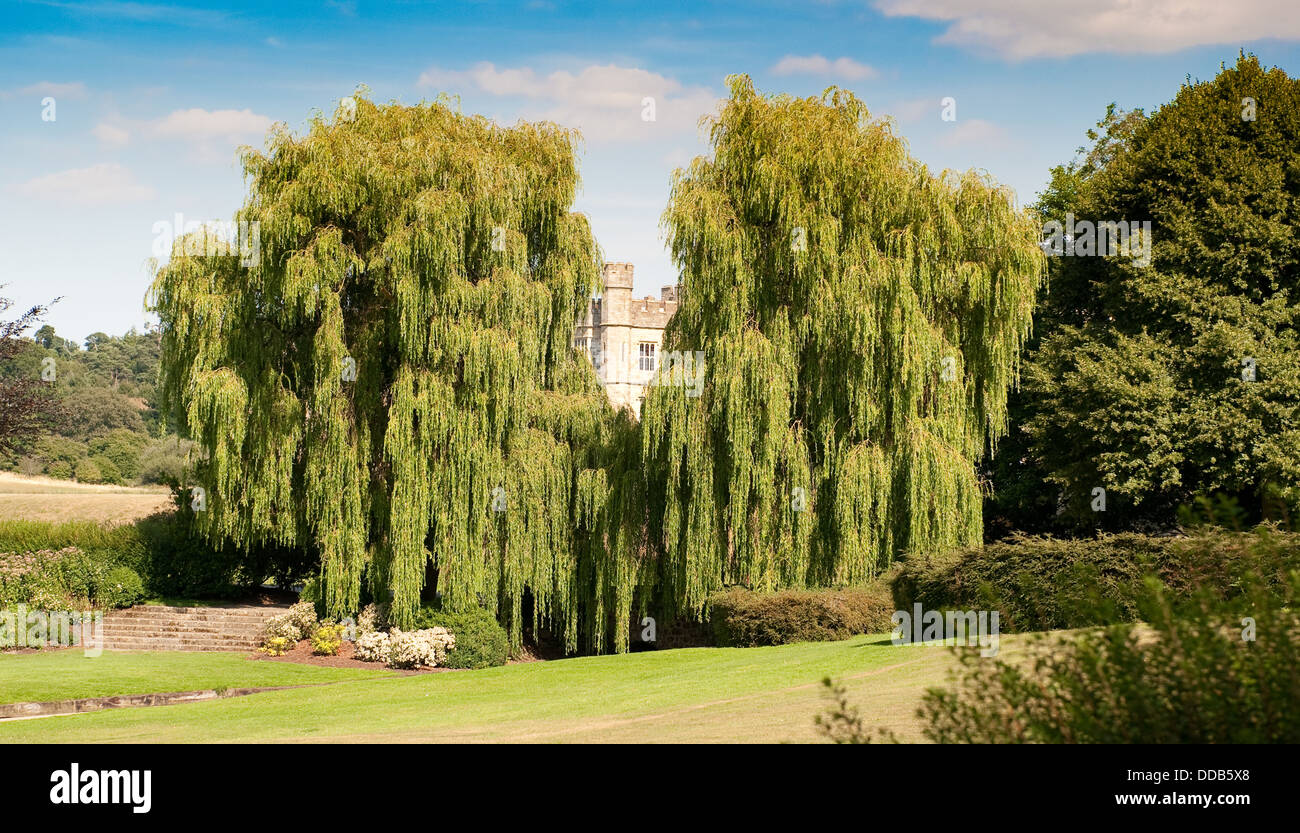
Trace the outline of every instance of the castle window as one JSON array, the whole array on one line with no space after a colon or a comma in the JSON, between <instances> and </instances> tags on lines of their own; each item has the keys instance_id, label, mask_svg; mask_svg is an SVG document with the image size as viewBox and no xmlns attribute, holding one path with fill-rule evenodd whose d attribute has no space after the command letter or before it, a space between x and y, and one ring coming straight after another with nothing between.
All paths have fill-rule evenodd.
<instances>
[{"instance_id":1,"label":"castle window","mask_svg":"<svg viewBox=\"0 0 1300 833\"><path fill-rule=\"evenodd\" d=\"M602 302L600 298L592 300L592 326L597 327L601 326L601 308Z\"/></svg>"},{"instance_id":2,"label":"castle window","mask_svg":"<svg viewBox=\"0 0 1300 833\"><path fill-rule=\"evenodd\" d=\"M652 342L641 342L639 345L639 369L643 371L653 371L655 368L655 356L656 344Z\"/></svg>"}]
</instances>

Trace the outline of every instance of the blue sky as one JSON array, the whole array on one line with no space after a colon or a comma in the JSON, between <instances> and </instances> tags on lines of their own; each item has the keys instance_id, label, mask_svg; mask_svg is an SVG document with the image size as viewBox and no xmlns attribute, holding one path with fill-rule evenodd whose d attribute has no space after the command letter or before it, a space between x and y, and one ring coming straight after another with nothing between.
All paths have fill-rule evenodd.
<instances>
[{"instance_id":1,"label":"blue sky","mask_svg":"<svg viewBox=\"0 0 1300 833\"><path fill-rule=\"evenodd\" d=\"M64 336L80 340L95 330L118 334L149 319L143 308L155 225L181 214L187 220L228 219L243 200L244 186L234 155L239 144L260 145L269 124L281 120L297 131L314 109L329 113L362 82L376 99L415 103L443 91L459 94L464 109L508 122L542 117L581 128L586 138L580 162L584 185L576 208L589 215L606 259L635 263L638 293L653 294L676 278L658 230L672 170L705 150L695 124L716 107L726 74L748 72L763 91L810 95L834 84L854 90L877 116L892 116L917 157L934 169L984 169L1032 203L1051 166L1070 158L1108 103L1151 109L1173 98L1185 77L1209 78L1243 48L1293 74L1300 70L1300 17L1290 0L1097 0L1088 4L1025 0L862 0L858 2L582 3L300 2L197 4L70 2L6 2L0 59L0 282L24 306L64 295L46 319ZM940 119L944 97L956 99L956 122ZM640 118L645 97L655 98L655 121ZM44 120L46 98L54 98L54 120Z\"/></svg>"}]
</instances>

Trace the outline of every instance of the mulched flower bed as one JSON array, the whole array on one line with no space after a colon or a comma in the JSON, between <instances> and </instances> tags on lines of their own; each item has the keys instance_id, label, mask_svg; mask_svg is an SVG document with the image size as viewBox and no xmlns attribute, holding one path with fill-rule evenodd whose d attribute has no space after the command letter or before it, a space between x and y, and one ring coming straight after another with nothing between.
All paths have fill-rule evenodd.
<instances>
[{"instance_id":1,"label":"mulched flower bed","mask_svg":"<svg viewBox=\"0 0 1300 833\"><path fill-rule=\"evenodd\" d=\"M341 668L357 668L371 670L382 670L393 671L403 675L407 675L456 671L461 669L440 668L422 669L393 669L381 662L367 662L354 658L354 644L344 640L336 656L322 656L314 654L310 640L302 640L291 650L280 656L273 656L259 652L252 654L250 658L274 661L291 662L321 666Z\"/></svg>"}]
</instances>

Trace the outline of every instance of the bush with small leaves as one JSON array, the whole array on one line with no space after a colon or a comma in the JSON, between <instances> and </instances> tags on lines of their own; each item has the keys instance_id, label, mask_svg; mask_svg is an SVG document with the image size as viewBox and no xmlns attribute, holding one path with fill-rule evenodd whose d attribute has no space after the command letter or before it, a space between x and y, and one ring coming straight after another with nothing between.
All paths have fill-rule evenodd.
<instances>
[{"instance_id":1,"label":"bush with small leaves","mask_svg":"<svg viewBox=\"0 0 1300 833\"><path fill-rule=\"evenodd\" d=\"M391 648L391 637L386 633L375 631L370 631L359 636L355 643L354 658L367 662L388 662Z\"/></svg>"},{"instance_id":2,"label":"bush with small leaves","mask_svg":"<svg viewBox=\"0 0 1300 833\"><path fill-rule=\"evenodd\" d=\"M491 612L483 609L460 612L448 612L425 606L416 613L416 626L423 628L442 628L454 635L454 644L449 646L445 660L440 660L439 664L444 667L464 669L476 669L504 665L509 657L509 644L506 632Z\"/></svg>"},{"instance_id":3,"label":"bush with small leaves","mask_svg":"<svg viewBox=\"0 0 1300 833\"><path fill-rule=\"evenodd\" d=\"M435 627L409 632L404 632L396 628L392 630L388 664L396 668L410 668L435 667L446 659L448 649L455 646L455 636L444 628Z\"/></svg>"},{"instance_id":4,"label":"bush with small leaves","mask_svg":"<svg viewBox=\"0 0 1300 833\"><path fill-rule=\"evenodd\" d=\"M383 614L385 612L377 605L372 603L366 605L359 614L356 623L356 632L359 636L379 631L386 630L389 624Z\"/></svg>"},{"instance_id":5,"label":"bush with small leaves","mask_svg":"<svg viewBox=\"0 0 1300 833\"><path fill-rule=\"evenodd\" d=\"M272 640L282 639L296 643L303 637L302 632L297 622L288 614L281 614L268 619L264 627L264 644L269 644Z\"/></svg>"},{"instance_id":6,"label":"bush with small leaves","mask_svg":"<svg viewBox=\"0 0 1300 833\"><path fill-rule=\"evenodd\" d=\"M334 656L338 654L342 641L344 626L340 624L320 624L312 634L310 638L314 654L322 656Z\"/></svg>"},{"instance_id":7,"label":"bush with small leaves","mask_svg":"<svg viewBox=\"0 0 1300 833\"><path fill-rule=\"evenodd\" d=\"M97 589L96 604L106 608L124 608L132 606L142 600L145 595L144 586L141 578L134 570L125 566L116 566L109 569Z\"/></svg>"},{"instance_id":8,"label":"bush with small leaves","mask_svg":"<svg viewBox=\"0 0 1300 833\"><path fill-rule=\"evenodd\" d=\"M298 627L300 638L308 638L316 629L318 625L318 619L314 605L310 602L300 601L290 607L285 616Z\"/></svg>"},{"instance_id":9,"label":"bush with small leaves","mask_svg":"<svg viewBox=\"0 0 1300 833\"><path fill-rule=\"evenodd\" d=\"M258 650L271 656L282 656L296 646L296 641L283 637L274 637L267 640L263 646Z\"/></svg>"}]
</instances>

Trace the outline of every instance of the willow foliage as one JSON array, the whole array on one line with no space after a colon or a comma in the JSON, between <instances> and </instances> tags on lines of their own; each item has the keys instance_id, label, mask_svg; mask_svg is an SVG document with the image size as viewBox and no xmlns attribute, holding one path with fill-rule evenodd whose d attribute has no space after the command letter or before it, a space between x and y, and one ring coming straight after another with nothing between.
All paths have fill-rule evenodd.
<instances>
[{"instance_id":1,"label":"willow foliage","mask_svg":"<svg viewBox=\"0 0 1300 833\"><path fill-rule=\"evenodd\" d=\"M517 645L529 600L537 622L563 634L568 647L623 648L633 592L637 576L639 476L621 461L638 456L634 427L612 411L590 366L571 348L572 328L599 282L600 258L585 217L570 211L578 180L571 132L543 123L504 127L438 103L409 106L375 104L361 96L330 120L317 116L299 138L277 127L263 152L246 150L243 161L251 192L237 219L260 230L260 250L249 268L236 257L198 254L182 238L152 287L151 300L163 323L163 395L205 454L198 481L208 498L197 522L209 537L248 546L266 543L306 547L319 553L326 608L335 617L356 612L364 575L377 599L390 599L393 622L409 626L433 565L444 604L455 610L484 606L501 616Z\"/></svg>"},{"instance_id":2,"label":"willow foliage","mask_svg":"<svg viewBox=\"0 0 1300 833\"><path fill-rule=\"evenodd\" d=\"M1006 393L1017 380L1019 352L1028 331L1043 264L1037 225L992 182L977 174L935 176L910 157L903 141L848 92L832 89L821 98L762 97L742 75L729 79L732 95L710 126L714 153L677 172L663 223L683 279L681 304L665 335L664 350L705 353L701 395L667 375L645 400L642 444L656 548L661 550L661 595L683 613L699 613L708 594L722 585L742 584L757 590L867 580L898 552L977 544L981 534L981 491L974 463L1007 428Z\"/></svg>"}]
</instances>

